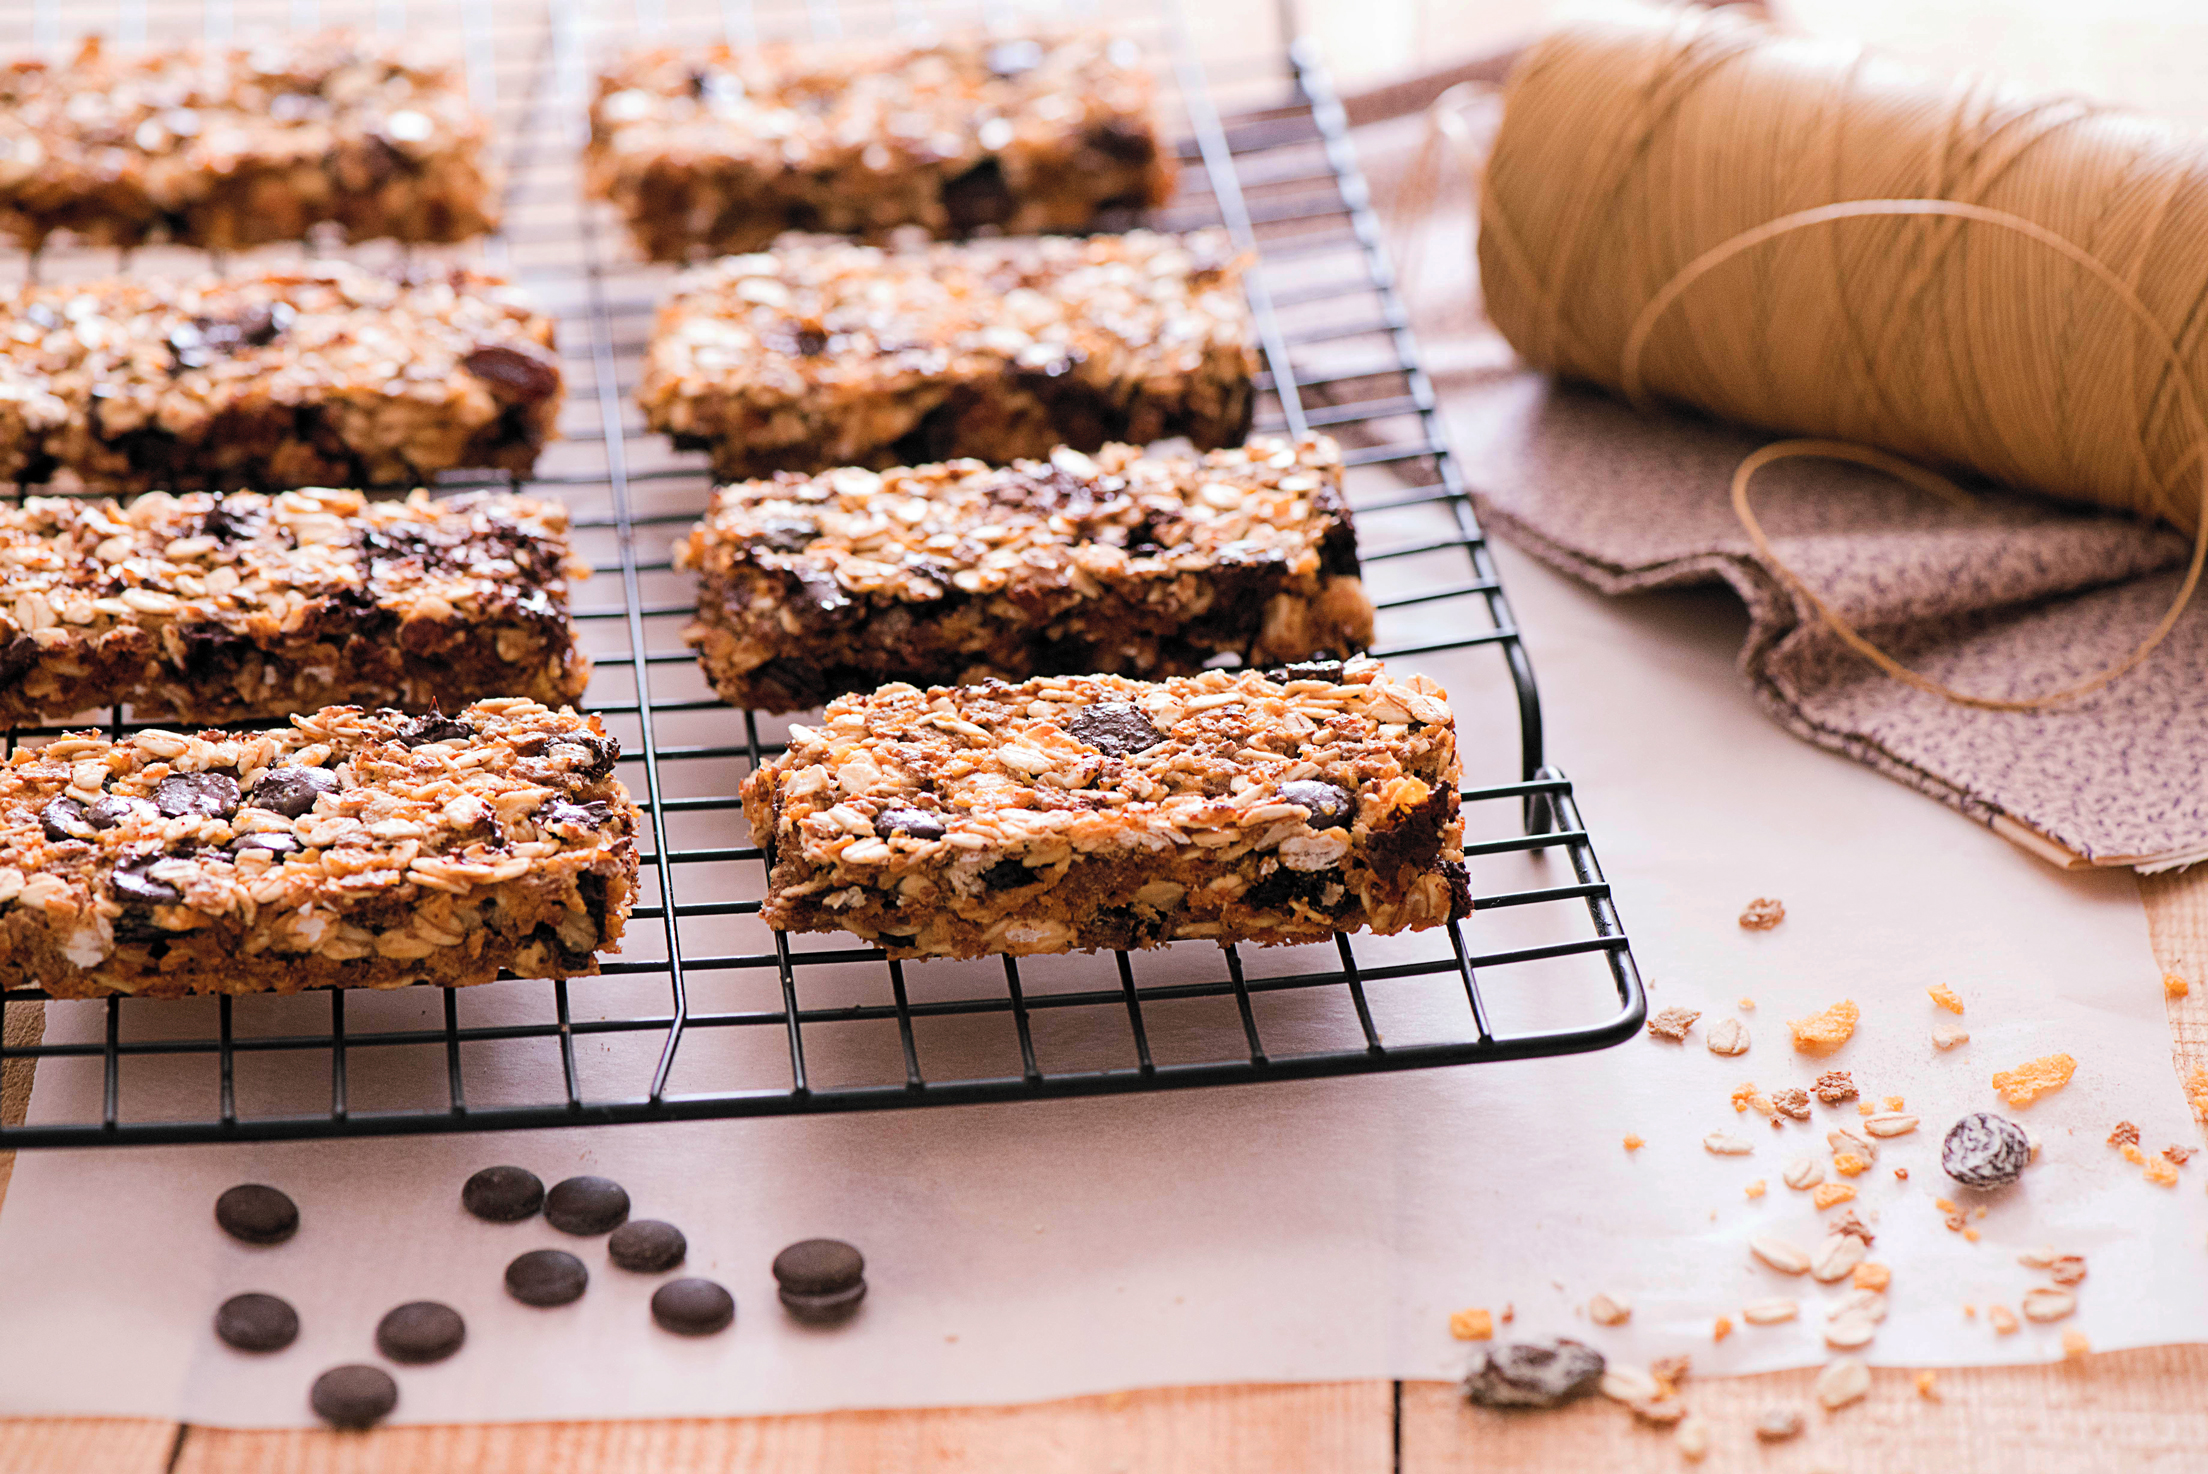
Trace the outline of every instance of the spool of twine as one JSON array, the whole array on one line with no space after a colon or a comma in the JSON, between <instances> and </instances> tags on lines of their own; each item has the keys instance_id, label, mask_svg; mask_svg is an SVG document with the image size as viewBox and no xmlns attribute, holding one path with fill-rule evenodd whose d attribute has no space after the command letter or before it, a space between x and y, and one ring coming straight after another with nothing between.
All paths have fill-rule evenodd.
<instances>
[{"instance_id":1,"label":"spool of twine","mask_svg":"<svg viewBox=\"0 0 2208 1474\"><path fill-rule=\"evenodd\" d=\"M2025 710L2085 694L2139 664L2178 621L2208 559L2208 428L2200 386L2208 382L2208 141L2166 123L2071 99L2027 96L1980 77L1938 77L1832 42L1782 36L1725 12L1634 10L1582 18L1536 43L1513 70L1481 187L1480 264L1489 317L1530 364L1613 389L1640 405L1667 400L1790 437L1751 456L1734 476L1733 501L1754 544L1842 639L1898 679L1972 706ZM2160 520L2194 536L2193 560L2173 607L2138 650L2088 681L2021 700L1977 698L1912 673L1875 646L1777 560L1748 500L1759 468L1790 457L1841 458L1887 470L1938 496L1969 500L1940 469Z\"/></svg>"}]
</instances>

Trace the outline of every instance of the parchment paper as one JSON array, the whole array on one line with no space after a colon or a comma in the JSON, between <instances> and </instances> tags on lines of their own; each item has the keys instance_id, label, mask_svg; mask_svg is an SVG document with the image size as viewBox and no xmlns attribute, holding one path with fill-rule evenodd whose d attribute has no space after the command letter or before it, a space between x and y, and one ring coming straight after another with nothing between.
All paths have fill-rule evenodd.
<instances>
[{"instance_id":1,"label":"parchment paper","mask_svg":"<svg viewBox=\"0 0 2208 1474\"><path fill-rule=\"evenodd\" d=\"M1555 760L1573 775L1658 1005L1685 1002L1714 1020L1751 995L1752 1051L1734 1060L1648 1040L1573 1059L1149 1097L832 1118L343 1143L22 1154L1 1215L0 1412L143 1414L246 1426L305 1422L307 1384L328 1364L369 1359L375 1319L407 1298L447 1299L469 1319L468 1346L444 1366L399 1370L402 1421L588 1418L1018 1401L1144 1385L1455 1374L1465 1359L1445 1320L1459 1306L1514 1307L1506 1334L1575 1334L1628 1361L1689 1350L1701 1376L1818 1361L1825 1289L1756 1266L1744 1240L1771 1231L1813 1245L1819 1216L1778 1174L1851 1107L1778 1131L1726 1104L1742 1080L1777 1089L1837 1066L1925 1117L1859 1184L1878 1259L1893 1265L1892 1315L1868 1353L1880 1363L1960 1364L2052 1358L2062 1326L1998 1338L1962 1304L2015 1303L2036 1277L2014 1255L2042 1242L2090 1258L2076 1325L2101 1349L2193 1338L2208 1321L2201 1162L2175 1192L2147 1185L2102 1143L2117 1118L2138 1121L2150 1147L2196 1140L2171 1064L2158 975L2128 874L2057 875L1979 827L1851 763L1804 746L1760 716L1731 667L1741 634L1738 603L1713 592L1606 601L1505 550L1501 562L1543 681ZM641 1215L670 1218L690 1235L689 1271L727 1282L741 1307L731 1333L687 1342L649 1324L650 1280L610 1268L600 1241L468 1219L456 1196L470 1170L497 1161L618 1177ZM1962 1111L1995 1107L1991 1071L2061 1048L2080 1061L2071 1086L2022 1114L2046 1145L2020 1188L1994 1198L1975 1246L1941 1226L1938 1135ZM871 1294L855 1323L831 1332L793 1326L775 1304L767 1262L785 1242L815 1233L849 1238L869 1255ZM305 1226L291 1244L259 1250L229 1242L210 1221L216 1193L246 1179L279 1183L301 1203ZM285 1294L303 1315L302 1341L272 1358L229 1352L208 1330L218 1301L245 1288ZM538 1312L507 1299L499 1275L512 1255L547 1244L580 1252L594 1281L578 1305ZM1846 996L1864 1007L1858 1037L1827 1062L1792 1055L1780 1022ZM1776 1293L1804 1300L1800 1321L1711 1340L1712 1318ZM1938 1054L1925 986L1945 980L1967 999L1971 1044ZM1432 665L1474 713L1502 711L1486 662ZM42 1073L31 1114L82 1112L91 1071ZM1757 895L1783 898L1789 918L1770 934L1743 933L1733 918ZM1636 1304L1629 1327L1593 1327L1578 1308L1598 1289ZM1473 733L1475 778L1508 765L1500 732ZM1714 1128L1750 1136L1754 1156L1718 1159L1699 1145ZM1510 936L1508 912L1474 918L1476 946ZM56 1010L51 1035L92 1026Z\"/></svg>"}]
</instances>

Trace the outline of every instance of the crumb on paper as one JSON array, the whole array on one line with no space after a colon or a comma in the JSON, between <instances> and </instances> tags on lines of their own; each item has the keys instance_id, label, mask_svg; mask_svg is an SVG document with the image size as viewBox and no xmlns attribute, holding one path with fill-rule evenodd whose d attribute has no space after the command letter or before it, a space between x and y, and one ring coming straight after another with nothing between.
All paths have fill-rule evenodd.
<instances>
[{"instance_id":1,"label":"crumb on paper","mask_svg":"<svg viewBox=\"0 0 2208 1474\"><path fill-rule=\"evenodd\" d=\"M2164 973L2163 982L2166 996L2172 998L2182 998L2189 995L2190 987L2188 980L2181 974L2172 971Z\"/></svg>"},{"instance_id":2,"label":"crumb on paper","mask_svg":"<svg viewBox=\"0 0 2208 1474\"><path fill-rule=\"evenodd\" d=\"M1467 1308L1453 1313L1449 1319L1449 1329L1452 1337L1461 1341L1492 1339L1494 1328L1493 1318L1490 1311L1484 1308Z\"/></svg>"},{"instance_id":3,"label":"crumb on paper","mask_svg":"<svg viewBox=\"0 0 2208 1474\"><path fill-rule=\"evenodd\" d=\"M2107 1138L2107 1144L2112 1147L2120 1147L2137 1144L2141 1138L2140 1128L2126 1119L2117 1123Z\"/></svg>"},{"instance_id":4,"label":"crumb on paper","mask_svg":"<svg viewBox=\"0 0 2208 1474\"><path fill-rule=\"evenodd\" d=\"M2128 1163L2137 1166L2146 1166L2147 1158L2142 1149L2135 1144L2126 1142L2119 1149L2121 1154Z\"/></svg>"},{"instance_id":5,"label":"crumb on paper","mask_svg":"<svg viewBox=\"0 0 2208 1474\"><path fill-rule=\"evenodd\" d=\"M1857 1109L1859 1116L1867 1117L1875 1113L1877 1109L1876 1105L1868 1100L1858 1102Z\"/></svg>"},{"instance_id":6,"label":"crumb on paper","mask_svg":"<svg viewBox=\"0 0 2208 1474\"><path fill-rule=\"evenodd\" d=\"M1627 1132L1622 1139L1623 1148L1629 1152L1637 1151L1645 1145L1644 1139L1637 1134Z\"/></svg>"},{"instance_id":7,"label":"crumb on paper","mask_svg":"<svg viewBox=\"0 0 2208 1474\"><path fill-rule=\"evenodd\" d=\"M1735 1325L1730 1318L1720 1315L1716 1319L1713 1325L1713 1342L1720 1342L1732 1333Z\"/></svg>"},{"instance_id":8,"label":"crumb on paper","mask_svg":"<svg viewBox=\"0 0 2208 1474\"><path fill-rule=\"evenodd\" d=\"M1934 1206L1938 1211L1951 1216L1957 1214L1959 1210L1954 1202L1944 1197L1934 1199Z\"/></svg>"},{"instance_id":9,"label":"crumb on paper","mask_svg":"<svg viewBox=\"0 0 2208 1474\"><path fill-rule=\"evenodd\" d=\"M1779 899L1759 897L1751 900L1739 915L1738 922L1741 927L1748 930L1765 931L1772 929L1784 920L1786 910Z\"/></svg>"},{"instance_id":10,"label":"crumb on paper","mask_svg":"<svg viewBox=\"0 0 2208 1474\"><path fill-rule=\"evenodd\" d=\"M1734 1088L1729 1098L1735 1112L1744 1113L1749 1107L1749 1102L1759 1093L1753 1081L1743 1083Z\"/></svg>"},{"instance_id":11,"label":"crumb on paper","mask_svg":"<svg viewBox=\"0 0 2208 1474\"><path fill-rule=\"evenodd\" d=\"M2067 1053L2056 1053L2028 1061L2012 1070L1997 1072L1992 1077L1992 1086L2011 1108L2026 1107L2048 1094L2063 1088L2071 1079L2076 1067L2076 1060Z\"/></svg>"},{"instance_id":12,"label":"crumb on paper","mask_svg":"<svg viewBox=\"0 0 2208 1474\"><path fill-rule=\"evenodd\" d=\"M1506 1325L1513 1323L1515 1317L1514 1302L1507 1302L1500 1315L1500 1322Z\"/></svg>"},{"instance_id":13,"label":"crumb on paper","mask_svg":"<svg viewBox=\"0 0 2208 1474\"><path fill-rule=\"evenodd\" d=\"M1902 1112L1905 1108L1905 1098L1897 1095L1891 1095L1884 1098L1883 1103L1883 1109L1887 1112Z\"/></svg>"},{"instance_id":14,"label":"crumb on paper","mask_svg":"<svg viewBox=\"0 0 2208 1474\"><path fill-rule=\"evenodd\" d=\"M1700 1011L1674 1005L1664 1008L1648 1019L1647 1032L1653 1037L1671 1042L1682 1042L1691 1028L1700 1017Z\"/></svg>"},{"instance_id":15,"label":"crumb on paper","mask_svg":"<svg viewBox=\"0 0 2208 1474\"><path fill-rule=\"evenodd\" d=\"M1852 1153L1842 1152L1834 1156L1834 1168L1841 1176L1852 1177L1862 1174L1869 1164L1862 1158Z\"/></svg>"},{"instance_id":16,"label":"crumb on paper","mask_svg":"<svg viewBox=\"0 0 2208 1474\"><path fill-rule=\"evenodd\" d=\"M2161 1155L2175 1166L2182 1167L2195 1153L2196 1149L2173 1144L2164 1148Z\"/></svg>"},{"instance_id":17,"label":"crumb on paper","mask_svg":"<svg viewBox=\"0 0 2208 1474\"><path fill-rule=\"evenodd\" d=\"M1818 1184L1812 1191L1812 1197L1815 1207L1821 1210L1856 1198L1856 1189L1850 1184L1828 1182Z\"/></svg>"},{"instance_id":18,"label":"crumb on paper","mask_svg":"<svg viewBox=\"0 0 2208 1474\"><path fill-rule=\"evenodd\" d=\"M1966 1319L1975 1319L1977 1316L1977 1307L1972 1304L1965 1304L1962 1308L1964 1315Z\"/></svg>"},{"instance_id":19,"label":"crumb on paper","mask_svg":"<svg viewBox=\"0 0 2208 1474\"><path fill-rule=\"evenodd\" d=\"M1763 1197L1766 1192L1766 1183L1764 1179L1757 1179L1748 1184L1744 1190L1746 1197L1752 1200Z\"/></svg>"},{"instance_id":20,"label":"crumb on paper","mask_svg":"<svg viewBox=\"0 0 2208 1474\"><path fill-rule=\"evenodd\" d=\"M1796 1051L1814 1055L1828 1053L1844 1045L1851 1037L1860 1018L1860 1009L1853 1000L1842 1000L1822 1012L1802 1019L1790 1020L1787 1025Z\"/></svg>"},{"instance_id":21,"label":"crumb on paper","mask_svg":"<svg viewBox=\"0 0 2208 1474\"><path fill-rule=\"evenodd\" d=\"M1937 1375L1934 1371L1927 1369L1918 1371L1914 1378L1915 1391L1920 1398L1932 1401L1940 1400L1937 1388Z\"/></svg>"},{"instance_id":22,"label":"crumb on paper","mask_svg":"<svg viewBox=\"0 0 2208 1474\"><path fill-rule=\"evenodd\" d=\"M1852 1284L1857 1290L1884 1291L1890 1283L1891 1277L1890 1267L1880 1262L1866 1260L1856 1265L1852 1273Z\"/></svg>"},{"instance_id":23,"label":"crumb on paper","mask_svg":"<svg viewBox=\"0 0 2208 1474\"><path fill-rule=\"evenodd\" d=\"M1894 1175L1897 1180L1902 1181L1907 1181L1909 1177L1908 1168L1897 1166L1894 1170Z\"/></svg>"},{"instance_id":24,"label":"crumb on paper","mask_svg":"<svg viewBox=\"0 0 2208 1474\"><path fill-rule=\"evenodd\" d=\"M1837 1105L1856 1098L1858 1092L1850 1071L1836 1071L1822 1073L1815 1082L1814 1092L1820 1101L1827 1105Z\"/></svg>"},{"instance_id":25,"label":"crumb on paper","mask_svg":"<svg viewBox=\"0 0 2208 1474\"><path fill-rule=\"evenodd\" d=\"M1874 1236L1871 1230L1851 1209L1829 1224L1828 1231L1837 1234L1848 1234L1860 1239L1867 1249L1874 1243Z\"/></svg>"},{"instance_id":26,"label":"crumb on paper","mask_svg":"<svg viewBox=\"0 0 2208 1474\"><path fill-rule=\"evenodd\" d=\"M2062 1339L2062 1350L2066 1359L2079 1360L2086 1356L2090 1350L2089 1340L2083 1332L2076 1329L2065 1330Z\"/></svg>"},{"instance_id":27,"label":"crumb on paper","mask_svg":"<svg viewBox=\"0 0 2208 1474\"><path fill-rule=\"evenodd\" d=\"M2048 1266L2052 1279L2058 1286L2073 1287L2083 1282L2087 1275L2087 1263L2082 1255L2064 1255L2052 1259Z\"/></svg>"},{"instance_id":28,"label":"crumb on paper","mask_svg":"<svg viewBox=\"0 0 2208 1474\"><path fill-rule=\"evenodd\" d=\"M1691 1371L1691 1358L1686 1352L1654 1359L1649 1366L1650 1375L1659 1383L1660 1395L1667 1397L1675 1394L1678 1385L1688 1379Z\"/></svg>"},{"instance_id":29,"label":"crumb on paper","mask_svg":"<svg viewBox=\"0 0 2208 1474\"><path fill-rule=\"evenodd\" d=\"M1755 1000L1751 997L1745 995L1737 1000L1737 1007L1744 1011L1753 1011L1756 1006Z\"/></svg>"},{"instance_id":30,"label":"crumb on paper","mask_svg":"<svg viewBox=\"0 0 2208 1474\"><path fill-rule=\"evenodd\" d=\"M1615 1326L1627 1323L1631 1319L1632 1309L1629 1301L1603 1293L1598 1293L1590 1298L1587 1307L1589 1318L1599 1325Z\"/></svg>"},{"instance_id":31,"label":"crumb on paper","mask_svg":"<svg viewBox=\"0 0 2208 1474\"><path fill-rule=\"evenodd\" d=\"M2147 1160L2142 1174L2145 1180L2152 1184L2165 1187L2173 1187L2177 1185L2180 1176L2175 1165L2160 1156Z\"/></svg>"},{"instance_id":32,"label":"crumb on paper","mask_svg":"<svg viewBox=\"0 0 2208 1474\"><path fill-rule=\"evenodd\" d=\"M1772 1092L1770 1098L1773 1105L1779 1113L1792 1119L1807 1121L1811 1115L1810 1098L1807 1091L1797 1087Z\"/></svg>"},{"instance_id":33,"label":"crumb on paper","mask_svg":"<svg viewBox=\"0 0 2208 1474\"><path fill-rule=\"evenodd\" d=\"M1943 1051L1950 1050L1970 1041L1970 1036L1967 1030L1960 1025L1952 1022L1943 1022L1934 1026L1931 1032L1931 1040L1935 1047Z\"/></svg>"},{"instance_id":34,"label":"crumb on paper","mask_svg":"<svg viewBox=\"0 0 2208 1474\"><path fill-rule=\"evenodd\" d=\"M2005 1336L2017 1332L2020 1323L2015 1313L2003 1305L1988 1306L1987 1317L1997 1334Z\"/></svg>"},{"instance_id":35,"label":"crumb on paper","mask_svg":"<svg viewBox=\"0 0 2208 1474\"><path fill-rule=\"evenodd\" d=\"M1930 986L1927 990L1928 995L1935 1004L1953 1014L1960 1015L1965 1012L1963 999L1945 982Z\"/></svg>"},{"instance_id":36,"label":"crumb on paper","mask_svg":"<svg viewBox=\"0 0 2208 1474\"><path fill-rule=\"evenodd\" d=\"M1981 1237L1980 1231L1975 1228L1966 1226L1961 1229L1962 1236L1968 1243L1978 1243Z\"/></svg>"}]
</instances>

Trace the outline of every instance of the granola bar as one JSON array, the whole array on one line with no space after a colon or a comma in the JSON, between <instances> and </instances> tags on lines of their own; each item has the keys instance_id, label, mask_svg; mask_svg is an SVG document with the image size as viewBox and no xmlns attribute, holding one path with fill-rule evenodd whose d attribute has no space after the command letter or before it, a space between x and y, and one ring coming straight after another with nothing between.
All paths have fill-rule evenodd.
<instances>
[{"instance_id":1,"label":"granola bar","mask_svg":"<svg viewBox=\"0 0 2208 1474\"><path fill-rule=\"evenodd\" d=\"M184 282L123 279L20 289L0 310L0 479L37 485L64 473L90 489L122 491L416 483L449 469L481 466L528 474L556 422L563 390L550 319L529 308L502 278L458 269L398 278L337 263L310 264Z\"/></svg>"},{"instance_id":2,"label":"granola bar","mask_svg":"<svg viewBox=\"0 0 2208 1474\"><path fill-rule=\"evenodd\" d=\"M1255 335L1240 284L1241 265L1223 231L1178 237L1154 233L937 244L898 252L846 243L792 241L772 252L724 259L686 274L661 308L637 395L647 423L683 447L709 450L717 473L729 480L858 464L878 468L971 456L995 463L1045 458L1058 443L1093 452L1109 441L1143 442L1184 434L1201 450L1240 443L1252 410Z\"/></svg>"},{"instance_id":3,"label":"granola bar","mask_svg":"<svg viewBox=\"0 0 2208 1474\"><path fill-rule=\"evenodd\" d=\"M383 237L409 242L458 242L496 228L498 180L487 153L490 127L470 106L455 69L336 31L230 47L186 46L144 53L114 53L93 37L64 65L24 56L0 68L0 230L31 250L60 230L90 243L128 247L155 239L220 250L305 238L315 226L331 225L351 241Z\"/></svg>"},{"instance_id":4,"label":"granola bar","mask_svg":"<svg viewBox=\"0 0 2208 1474\"><path fill-rule=\"evenodd\" d=\"M1444 691L1423 676L1396 677L1363 657L1262 671L1217 671L1150 684L1108 674L924 690L901 684L831 703L820 726L792 726L787 751L755 771L742 787L746 818L774 855L763 917L783 931L847 930L878 942L894 956L970 956L1147 947L1178 939L1298 944L1365 927L1382 934L1437 926L1467 914L1454 724Z\"/></svg>"},{"instance_id":5,"label":"granola bar","mask_svg":"<svg viewBox=\"0 0 2208 1474\"><path fill-rule=\"evenodd\" d=\"M616 949L636 890L638 811L612 773L619 747L594 718L505 697L443 716L335 707L293 718L288 728L249 733L145 731L118 741L83 732L13 753L0 773L0 983L68 997L151 996L491 982L503 967L519 975L559 978L596 973L596 953Z\"/></svg>"},{"instance_id":6,"label":"granola bar","mask_svg":"<svg viewBox=\"0 0 2208 1474\"><path fill-rule=\"evenodd\" d=\"M965 37L931 44L790 45L635 52L600 76L584 163L589 189L621 210L645 254L660 260L761 249L786 229L879 237L896 226L918 226L940 236L994 229L1013 235L1086 231L1108 213L1162 205L1172 193L1174 175L1156 136L1152 80L1132 43L1093 33L1044 38Z\"/></svg>"},{"instance_id":7,"label":"granola bar","mask_svg":"<svg viewBox=\"0 0 2208 1474\"><path fill-rule=\"evenodd\" d=\"M700 570L699 617L685 630L715 688L730 704L772 711L809 709L830 696L898 680L937 685L1103 671L1151 678L1195 673L1224 651L1253 666L1356 653L1370 644L1375 613L1361 583L1338 450L1330 440L1260 437L1245 447L1197 457L1146 458L1137 446L1106 445L1095 458L1067 449L996 471L971 460L878 473L854 468L721 488L706 518L676 550L676 565Z\"/></svg>"},{"instance_id":8,"label":"granola bar","mask_svg":"<svg viewBox=\"0 0 2208 1474\"><path fill-rule=\"evenodd\" d=\"M578 699L591 673L567 616L566 580L588 572L567 550L567 511L558 503L493 493L370 502L357 491L313 489L275 494L150 494L131 503L36 497L0 508L0 724L21 725L128 702L138 715L210 723L287 715L345 701L425 710L494 695L520 695L554 704Z\"/></svg>"}]
</instances>

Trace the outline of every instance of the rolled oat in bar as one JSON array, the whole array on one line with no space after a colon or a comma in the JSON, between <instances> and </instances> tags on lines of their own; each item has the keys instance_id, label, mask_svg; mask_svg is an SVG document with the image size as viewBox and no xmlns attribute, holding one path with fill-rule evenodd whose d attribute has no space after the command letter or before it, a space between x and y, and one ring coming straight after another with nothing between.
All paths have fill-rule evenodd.
<instances>
[{"instance_id":1,"label":"rolled oat in bar","mask_svg":"<svg viewBox=\"0 0 2208 1474\"><path fill-rule=\"evenodd\" d=\"M524 696L556 705L580 698L591 670L568 616L567 581L589 571L568 549L566 509L558 503L489 492L374 501L353 490L307 489L276 494L150 494L128 503L42 496L0 507L0 725L20 726L128 703L137 717L219 723L311 711L338 702L426 711L492 696Z\"/></svg>"},{"instance_id":2,"label":"rolled oat in bar","mask_svg":"<svg viewBox=\"0 0 2208 1474\"><path fill-rule=\"evenodd\" d=\"M528 475L556 424L563 388L550 319L529 306L502 278L458 269L396 277L334 262L183 281L126 279L22 288L0 306L0 479L39 485L63 475L83 486L108 491L265 489L307 485L408 486L457 468L492 468Z\"/></svg>"},{"instance_id":3,"label":"rolled oat in bar","mask_svg":"<svg viewBox=\"0 0 2208 1474\"><path fill-rule=\"evenodd\" d=\"M1174 177L1155 130L1152 79L1131 42L1089 33L1043 38L962 37L928 44L880 42L643 50L623 58L599 79L585 159L588 187L621 210L645 255L662 260L761 249L786 229L877 237L897 226L918 226L940 236L993 228L1009 236L1086 231L1104 214L1164 204Z\"/></svg>"},{"instance_id":4,"label":"rolled oat in bar","mask_svg":"<svg viewBox=\"0 0 2208 1474\"><path fill-rule=\"evenodd\" d=\"M832 703L819 726L792 726L788 750L747 778L742 797L751 828L774 853L763 917L781 931L853 931L903 958L1150 947L1178 939L1301 944L1360 929L1389 933L1439 926L1470 911L1458 814L1460 769L1447 695L1424 676L1391 676L1378 662L1361 658L1144 683L1117 676L1060 677L925 691L902 684Z\"/></svg>"},{"instance_id":5,"label":"rolled oat in bar","mask_svg":"<svg viewBox=\"0 0 2208 1474\"><path fill-rule=\"evenodd\" d=\"M684 448L709 450L717 474L730 479L858 465L879 468L971 457L994 463L1046 458L1060 443L1092 453L1108 441L1143 443L1184 434L1201 450L1240 443L1249 429L1256 336L1240 282L1242 266L1223 231L1203 231L1182 237L1140 231L1118 236L977 241L894 251L847 243L792 240L772 252L729 258L685 274L659 312L637 397L648 425Z\"/></svg>"},{"instance_id":6,"label":"rolled oat in bar","mask_svg":"<svg viewBox=\"0 0 2208 1474\"><path fill-rule=\"evenodd\" d=\"M722 487L704 521L676 551L676 564L700 571L698 618L685 630L715 688L730 704L772 711L807 710L833 695L899 680L923 685L1103 672L1151 678L1193 674L1224 652L1251 666L1357 653L1370 643L1375 613L1361 583L1339 451L1330 439L1264 437L1211 455L1146 457L1138 447L1108 444L1094 458L1068 449L996 471L972 460L886 471L844 470Z\"/></svg>"},{"instance_id":7,"label":"rolled oat in bar","mask_svg":"<svg viewBox=\"0 0 2208 1474\"><path fill-rule=\"evenodd\" d=\"M488 157L490 125L471 108L456 65L419 57L338 30L225 47L190 45L132 54L110 50L94 35L63 65L25 56L0 67L0 231L33 250L55 231L72 232L87 243L127 247L157 240L221 250L306 238L316 226L332 226L346 238L455 243L497 228L499 179Z\"/></svg>"},{"instance_id":8,"label":"rolled oat in bar","mask_svg":"<svg viewBox=\"0 0 2208 1474\"><path fill-rule=\"evenodd\" d=\"M503 967L521 976L559 978L595 974L597 952L615 950L636 892L638 812L613 772L619 745L591 718L508 697L429 717L338 706L294 718L287 728L249 733L145 731L119 741L84 732L16 751L0 769L0 986L41 988L58 997L148 996L491 982Z\"/></svg>"}]
</instances>

